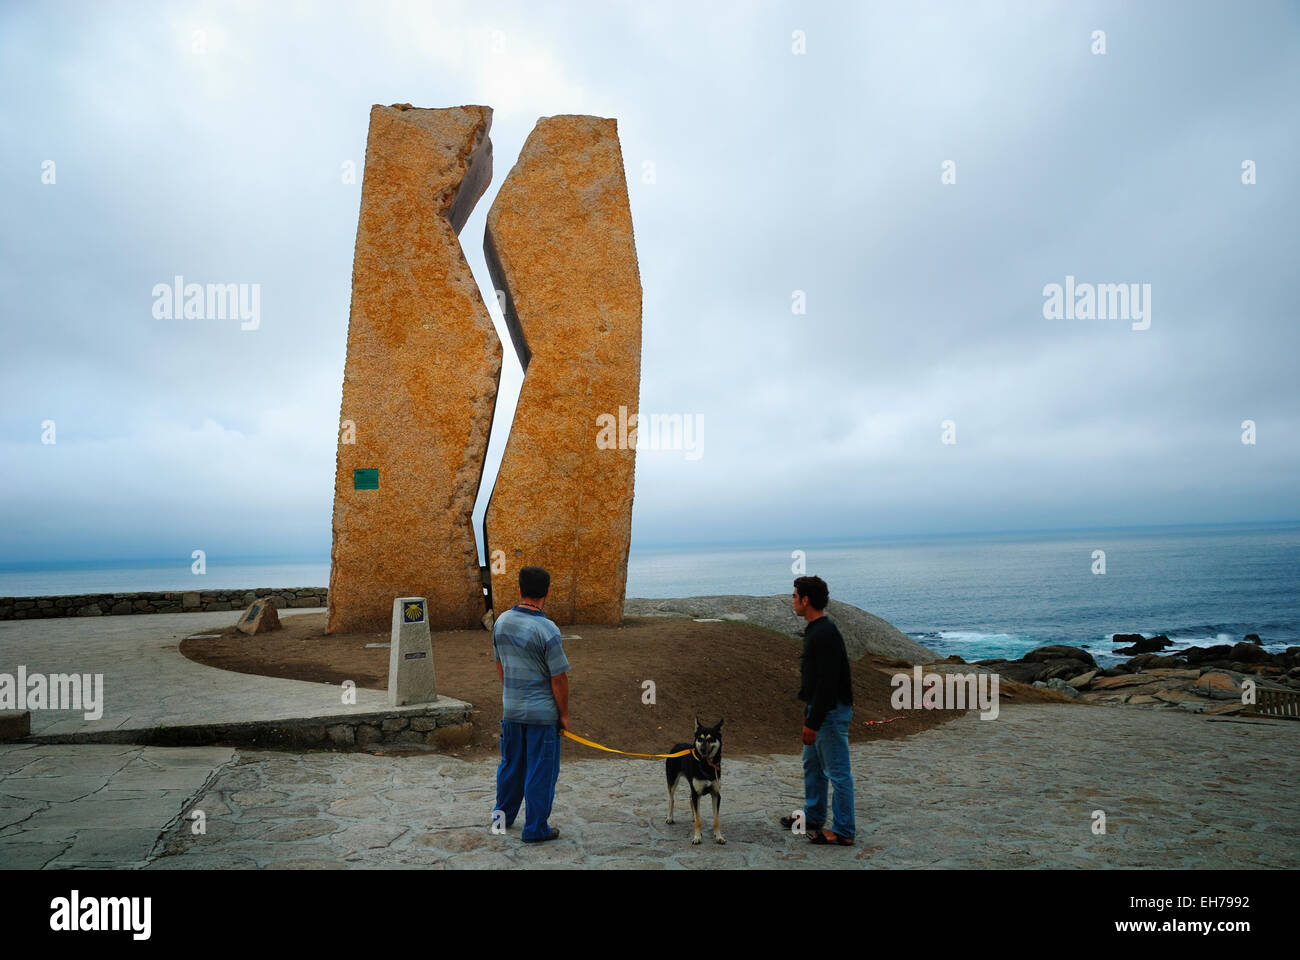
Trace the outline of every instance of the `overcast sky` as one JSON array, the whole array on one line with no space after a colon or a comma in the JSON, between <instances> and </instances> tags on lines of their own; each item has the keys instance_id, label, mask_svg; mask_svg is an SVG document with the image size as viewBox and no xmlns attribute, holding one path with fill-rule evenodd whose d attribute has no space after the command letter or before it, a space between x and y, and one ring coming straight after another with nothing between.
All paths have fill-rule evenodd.
<instances>
[{"instance_id":1,"label":"overcast sky","mask_svg":"<svg viewBox=\"0 0 1300 960\"><path fill-rule=\"evenodd\" d=\"M481 250L485 212L538 117L576 112L618 118L644 293L641 410L703 417L703 452L639 451L633 545L1018 529L1296 519L1300 473L1297 266L1300 226L1300 4L1202 3L491 4L469 3L0 4L0 302L5 342L0 355L0 561L186 556L195 548L243 556L327 555L353 254L370 104L491 105L495 178L460 237L481 288L491 290ZM152 288L180 274L190 282L260 284L260 328L242 331L237 320L155 319ZM1045 286L1082 282L1150 284L1149 330L1123 319L1045 319ZM495 301L487 296L506 357L479 517L487 500L522 377ZM1255 421L1256 443L1242 444L1242 421Z\"/></svg>"}]
</instances>

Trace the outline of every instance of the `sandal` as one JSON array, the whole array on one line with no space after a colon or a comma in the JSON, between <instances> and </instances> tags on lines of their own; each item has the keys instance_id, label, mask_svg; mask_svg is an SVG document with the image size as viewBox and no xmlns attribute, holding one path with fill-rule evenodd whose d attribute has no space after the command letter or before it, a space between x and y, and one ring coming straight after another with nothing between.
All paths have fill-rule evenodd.
<instances>
[{"instance_id":1,"label":"sandal","mask_svg":"<svg viewBox=\"0 0 1300 960\"><path fill-rule=\"evenodd\" d=\"M823 831L810 836L810 843L817 845L829 845L852 846L854 842L852 838L841 837L837 835L832 831Z\"/></svg>"}]
</instances>

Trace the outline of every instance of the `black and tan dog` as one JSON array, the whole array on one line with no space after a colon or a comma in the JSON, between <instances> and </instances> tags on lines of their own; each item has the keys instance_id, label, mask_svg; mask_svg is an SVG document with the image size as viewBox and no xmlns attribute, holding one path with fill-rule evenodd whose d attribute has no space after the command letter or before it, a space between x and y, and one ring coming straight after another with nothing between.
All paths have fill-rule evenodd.
<instances>
[{"instance_id":1,"label":"black and tan dog","mask_svg":"<svg viewBox=\"0 0 1300 960\"><path fill-rule=\"evenodd\" d=\"M667 823L673 824L674 796L676 785L685 776L691 789L690 799L694 830L691 842L697 845L701 843L700 798L711 793L714 813L713 832L715 841L720 845L726 842L721 830L719 816L722 747L721 738L722 718L714 727L704 727L696 717L694 743L677 743L670 749L670 754L689 748L690 754L666 759L666 773L669 797Z\"/></svg>"}]
</instances>

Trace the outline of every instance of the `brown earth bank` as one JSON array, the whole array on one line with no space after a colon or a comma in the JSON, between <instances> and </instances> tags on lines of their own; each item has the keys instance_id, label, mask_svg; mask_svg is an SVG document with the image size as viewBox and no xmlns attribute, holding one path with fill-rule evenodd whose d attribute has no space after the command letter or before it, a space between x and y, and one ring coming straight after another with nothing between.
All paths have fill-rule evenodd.
<instances>
[{"instance_id":1,"label":"brown earth bank","mask_svg":"<svg viewBox=\"0 0 1300 960\"><path fill-rule=\"evenodd\" d=\"M724 717L724 755L799 753L802 706L799 700L799 639L739 621L700 623L688 618L639 617L626 619L621 626L566 626L564 647L570 662L570 725L574 733L618 749L658 754L693 735L695 716L709 725ZM180 652L196 662L231 671L326 683L353 680L360 688L387 689L389 649L366 649L365 644L389 641L388 633L324 634L326 614L285 615L282 630L250 637L230 627L211 639L186 638ZM492 659L490 634L481 630L434 632L433 645L439 693L473 703L474 738L457 756L483 756L497 753L502 692ZM958 710L893 710L890 705L890 674L912 670L906 662L867 655L853 664L854 716L850 731L851 742L907 736L953 719ZM1004 682L1000 696L1012 703L1062 699L1055 694ZM609 755L566 740L563 757L568 761ZM646 680L654 682L655 704L642 703ZM872 726L863 722L899 716L904 718Z\"/></svg>"}]
</instances>

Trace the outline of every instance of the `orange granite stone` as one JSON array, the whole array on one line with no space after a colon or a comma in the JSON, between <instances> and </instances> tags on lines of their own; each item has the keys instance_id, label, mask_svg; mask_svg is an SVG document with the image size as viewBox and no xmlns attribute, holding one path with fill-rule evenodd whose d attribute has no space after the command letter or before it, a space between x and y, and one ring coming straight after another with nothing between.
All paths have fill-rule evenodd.
<instances>
[{"instance_id":1,"label":"orange granite stone","mask_svg":"<svg viewBox=\"0 0 1300 960\"><path fill-rule=\"evenodd\" d=\"M546 613L558 623L617 624L622 618L632 514L635 442L626 428L603 431L608 442L598 443L603 424L623 424L636 413L639 395L642 297L625 176L615 119L568 115L539 119L489 211L484 245L489 270L498 291L504 291L504 310L514 346L526 373L503 458L483 524L494 609L499 612L518 602L518 571L526 565L544 566L552 577Z\"/></svg>"},{"instance_id":2,"label":"orange granite stone","mask_svg":"<svg viewBox=\"0 0 1300 960\"><path fill-rule=\"evenodd\" d=\"M336 476L327 633L389 629L395 596L426 596L432 629L477 627L486 608L471 515L478 492L500 375L501 345L456 236L491 180L490 108L478 106L417 110L406 104L372 107L357 233Z\"/></svg>"}]
</instances>

